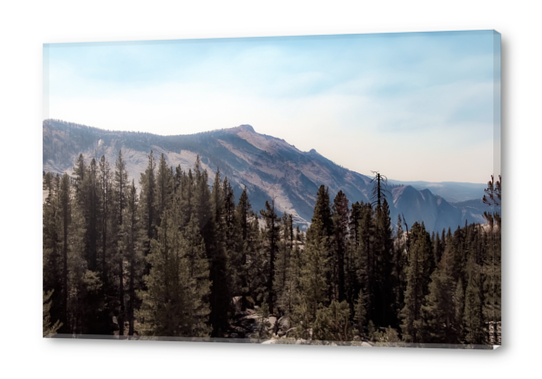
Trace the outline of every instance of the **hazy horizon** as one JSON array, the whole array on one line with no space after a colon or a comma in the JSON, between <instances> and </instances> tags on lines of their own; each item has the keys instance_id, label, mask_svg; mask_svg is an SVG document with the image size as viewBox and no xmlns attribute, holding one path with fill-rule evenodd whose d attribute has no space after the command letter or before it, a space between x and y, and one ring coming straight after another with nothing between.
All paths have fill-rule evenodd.
<instances>
[{"instance_id":1,"label":"hazy horizon","mask_svg":"<svg viewBox=\"0 0 542 379\"><path fill-rule=\"evenodd\" d=\"M495 34L491 31L411 33L289 37L232 38L224 39L52 44L44 44L44 83L45 117L111 130L145 132L161 135L191 134L249 124L259 133L282 139L302 151L314 149L337 164L365 175L376 169L394 180L409 181L485 183L494 171L494 140L500 143L494 132L494 122L499 122L500 109L495 109L494 92L499 85L500 67L495 67Z\"/></svg>"}]
</instances>

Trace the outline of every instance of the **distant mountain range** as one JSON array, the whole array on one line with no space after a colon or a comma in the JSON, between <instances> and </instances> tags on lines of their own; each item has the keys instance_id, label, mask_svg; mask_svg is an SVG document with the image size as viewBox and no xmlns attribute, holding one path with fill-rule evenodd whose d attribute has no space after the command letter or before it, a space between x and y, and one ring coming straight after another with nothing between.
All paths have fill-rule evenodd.
<instances>
[{"instance_id":1,"label":"distant mountain range","mask_svg":"<svg viewBox=\"0 0 542 379\"><path fill-rule=\"evenodd\" d=\"M180 164L183 170L194 167L197 155L201 157L202 167L208 170L211 185L218 167L222 176L227 176L237 197L246 186L252 206L257 211L264 208L265 201L274 198L277 211L291 213L296 224L305 229L310 225L318 189L321 184L328 186L331 202L340 189L345 193L350 202L370 201L372 185L371 178L339 166L315 151L304 152L289 144L285 140L258 133L249 125L188 135L161 136L148 133L111 131L55 120L44 120L43 125L43 171L57 173L70 173L77 157L81 152L88 161L93 157L97 159L104 155L113 167L121 148L128 172L137 184L141 173L146 169L149 154L152 149L158 162L162 153L171 167ZM418 182L403 182L388 180L388 198L393 225L397 222L397 215L403 215L409 227L416 221L423 221L428 231L440 231L449 227L453 230L467 221L484 223L483 212L490 209L481 200L485 186L481 184L446 182L440 183Z\"/></svg>"}]
</instances>

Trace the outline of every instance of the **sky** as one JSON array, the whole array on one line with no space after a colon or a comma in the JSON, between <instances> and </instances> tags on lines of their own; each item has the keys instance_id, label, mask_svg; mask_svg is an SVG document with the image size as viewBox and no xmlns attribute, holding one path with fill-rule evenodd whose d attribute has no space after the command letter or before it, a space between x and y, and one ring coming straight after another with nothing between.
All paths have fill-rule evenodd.
<instances>
[{"instance_id":1,"label":"sky","mask_svg":"<svg viewBox=\"0 0 542 379\"><path fill-rule=\"evenodd\" d=\"M281 138L303 151L314 149L337 164L366 175L375 170L394 180L452 181L486 183L492 173L499 171L500 147L500 36L492 31L407 33L153 41L44 44L44 119L51 118L112 130L142 131L165 135L189 134L250 124L257 132Z\"/></svg>"}]
</instances>

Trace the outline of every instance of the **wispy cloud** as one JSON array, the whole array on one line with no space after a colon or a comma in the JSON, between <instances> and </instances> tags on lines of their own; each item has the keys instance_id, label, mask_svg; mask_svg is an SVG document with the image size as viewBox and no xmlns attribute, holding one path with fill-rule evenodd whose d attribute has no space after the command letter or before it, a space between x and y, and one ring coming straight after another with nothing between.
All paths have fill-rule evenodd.
<instances>
[{"instance_id":1,"label":"wispy cloud","mask_svg":"<svg viewBox=\"0 0 542 379\"><path fill-rule=\"evenodd\" d=\"M172 41L157 43L51 45L49 49L49 116L109 129L150 131L161 134L182 134L235 126L244 123L252 124L257 131L283 138L303 150L314 148L339 164L363 173L378 169L395 179L440 181L449 180L484 182L492 169L493 91L493 36L491 32L410 34L360 36L241 39L194 41Z\"/></svg>"}]
</instances>

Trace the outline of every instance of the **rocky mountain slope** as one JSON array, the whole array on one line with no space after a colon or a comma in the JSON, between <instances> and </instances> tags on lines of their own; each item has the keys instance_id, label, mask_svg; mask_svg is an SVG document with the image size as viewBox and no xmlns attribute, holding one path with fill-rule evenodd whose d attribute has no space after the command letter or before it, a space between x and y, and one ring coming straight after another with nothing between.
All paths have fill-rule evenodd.
<instances>
[{"instance_id":1,"label":"rocky mountain slope","mask_svg":"<svg viewBox=\"0 0 542 379\"><path fill-rule=\"evenodd\" d=\"M258 133L249 125L189 135L161 136L148 133L111 131L55 120L45 120L43 124L43 168L45 172L70 173L78 154L82 152L87 160L105 155L112 167L118 156L118 151L122 149L128 172L137 184L141 173L145 170L151 149L157 159L163 154L170 166L181 165L183 171L193 167L197 156L200 155L203 168L208 170L211 185L217 168L231 182L237 197L247 187L250 200L255 210L263 209L266 200L274 199L278 213L287 212L293 214L294 222L304 229L310 224L318 188L322 184L329 187L331 202L340 189L345 193L350 202L369 201L372 187L370 178L337 165L314 150L304 152L289 144L285 140ZM416 221L424 221L428 230L437 231L450 227L454 229L466 222L483 222L483 210L478 203L451 203L427 189L420 190L413 186L390 181L388 200L390 204L392 220L395 224L399 214L404 215L409 226ZM454 199L465 199L465 195L452 190L445 190L456 195Z\"/></svg>"}]
</instances>

